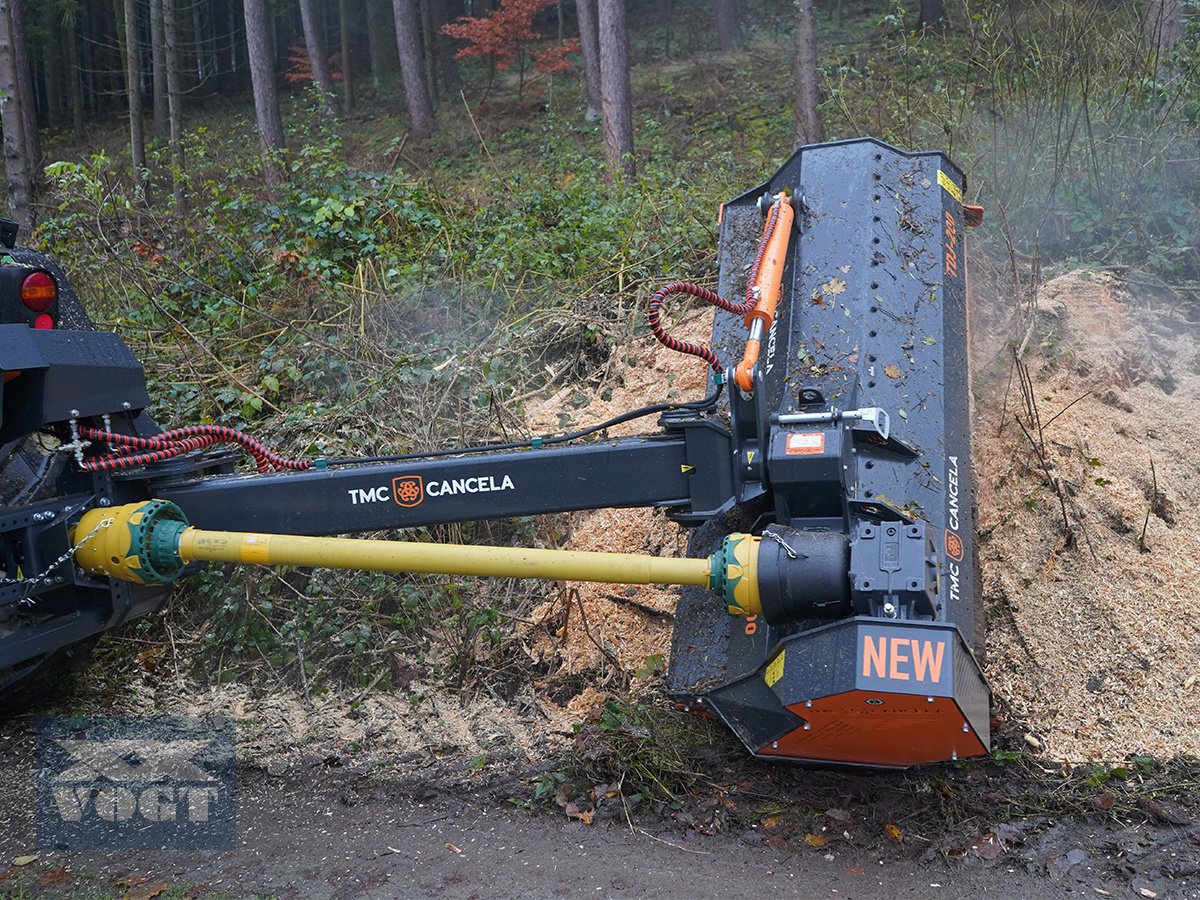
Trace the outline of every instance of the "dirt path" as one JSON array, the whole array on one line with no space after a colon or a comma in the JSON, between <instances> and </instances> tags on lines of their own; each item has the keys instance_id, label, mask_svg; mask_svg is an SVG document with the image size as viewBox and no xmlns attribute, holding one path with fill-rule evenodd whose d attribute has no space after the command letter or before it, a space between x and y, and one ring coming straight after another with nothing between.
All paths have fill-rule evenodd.
<instances>
[{"instance_id":1,"label":"dirt path","mask_svg":"<svg viewBox=\"0 0 1200 900\"><path fill-rule=\"evenodd\" d=\"M723 803L707 802L701 793L678 808L646 808L627 818L618 806L598 806L591 825L569 818L552 802L532 802L534 783L553 769L466 759L431 760L404 770L377 770L365 757L309 753L278 775L247 767L238 772L238 850L225 853L66 853L36 849L33 820L33 721L24 718L0 730L0 849L0 895L25 896L40 894L145 897L165 883L164 896L445 897L717 897L752 890L797 897L1129 897L1200 898L1200 833L1194 804L1165 801L1159 812L1186 824L1171 824L1143 811L1128 815L1121 795L1113 813L1064 817L1010 814L1037 792L1022 776L987 765L884 774L838 772L764 765L740 756L733 744L716 748L706 762L725 789ZM39 858L18 867L12 861L36 853ZM889 836L887 825L895 825L903 840Z\"/></svg>"}]
</instances>

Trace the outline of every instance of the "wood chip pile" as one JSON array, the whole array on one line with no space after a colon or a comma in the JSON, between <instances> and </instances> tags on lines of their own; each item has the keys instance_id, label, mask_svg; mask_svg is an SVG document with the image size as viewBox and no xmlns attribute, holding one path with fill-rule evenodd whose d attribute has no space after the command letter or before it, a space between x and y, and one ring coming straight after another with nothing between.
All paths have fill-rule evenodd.
<instances>
[{"instance_id":1,"label":"wood chip pile","mask_svg":"<svg viewBox=\"0 0 1200 900\"><path fill-rule=\"evenodd\" d=\"M633 674L641 670L646 681L663 668L668 651L678 590L672 587L578 584L564 595L543 605L532 618L552 625L553 641L544 629L534 639L533 652L542 657L557 653L568 672L620 669ZM531 431L544 434L592 424L647 404L703 399L709 369L700 359L665 350L651 336L615 349L611 371L617 374L586 406L573 407L578 388L564 388L527 413ZM571 528L570 550L650 554L675 557L686 555L687 533L659 511L646 509L604 510L578 514ZM682 340L708 343L712 326L711 309L681 320L670 332ZM608 432L613 437L656 432L658 418L653 416L621 424Z\"/></svg>"},{"instance_id":2,"label":"wood chip pile","mask_svg":"<svg viewBox=\"0 0 1200 900\"><path fill-rule=\"evenodd\" d=\"M1198 522L1200 443L1195 432L1200 418L1200 361L1192 329L1165 310L1138 301L1109 275L1075 271L1043 285L1023 358L1030 376L1037 419L1023 400L1016 376L980 397L976 412L975 442L981 555L989 622L987 673L995 693L1029 729L1048 755L1072 761L1119 760L1139 752L1164 757L1200 753L1200 533Z\"/></svg>"},{"instance_id":3,"label":"wood chip pile","mask_svg":"<svg viewBox=\"0 0 1200 900\"><path fill-rule=\"evenodd\" d=\"M981 557L989 627L987 672L1002 710L1026 724L1047 756L1074 761L1123 759L1131 754L1200 754L1200 510L1200 359L1191 329L1158 311L1142 307L1109 275L1076 271L1044 284L1030 333L1004 335L1007 347L1022 343L1042 432L1024 404L1008 350L977 388L975 440ZM667 657L676 591L664 588L581 585L570 613L561 597L538 612L558 629L534 644L537 655L558 654L567 671L636 671ZM622 381L568 415L574 390L564 389L530 412L530 426L541 433L588 423L664 397L699 398L704 388L704 366L646 340L617 349L612 368ZM677 555L686 553L686 535L661 514L646 510L606 510L578 515L569 546L578 549ZM692 317L679 331L684 339L707 341L711 315ZM650 420L623 425L613 434L632 434L654 425ZM1045 466L1021 426L1045 449Z\"/></svg>"}]
</instances>

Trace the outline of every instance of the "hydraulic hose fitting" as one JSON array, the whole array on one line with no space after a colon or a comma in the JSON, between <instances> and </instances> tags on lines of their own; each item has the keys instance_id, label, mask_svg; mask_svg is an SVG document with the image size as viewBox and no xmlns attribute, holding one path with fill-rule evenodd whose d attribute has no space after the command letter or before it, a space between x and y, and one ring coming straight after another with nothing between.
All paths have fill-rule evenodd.
<instances>
[{"instance_id":1,"label":"hydraulic hose fitting","mask_svg":"<svg viewBox=\"0 0 1200 900\"><path fill-rule=\"evenodd\" d=\"M140 584L168 584L177 579L183 571L184 564L178 553L181 533L190 526L184 513L176 504L167 501L152 500L137 504L128 504L113 508L98 508L90 510L83 515L72 536L73 542L95 530L95 535L81 544L75 552L76 562L86 571L92 574Z\"/></svg>"}]
</instances>

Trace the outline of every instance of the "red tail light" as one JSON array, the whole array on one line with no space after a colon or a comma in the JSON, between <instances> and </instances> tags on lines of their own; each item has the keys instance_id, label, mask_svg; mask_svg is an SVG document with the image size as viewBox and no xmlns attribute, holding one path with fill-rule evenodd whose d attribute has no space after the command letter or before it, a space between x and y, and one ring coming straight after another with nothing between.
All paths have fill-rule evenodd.
<instances>
[{"instance_id":1,"label":"red tail light","mask_svg":"<svg viewBox=\"0 0 1200 900\"><path fill-rule=\"evenodd\" d=\"M25 306L33 312L44 312L51 307L57 298L57 287L55 281L48 273L39 271L27 276L22 283L21 290L21 299ZM35 327L48 328L53 326L52 320L49 325L35 325ZM38 318L39 323L42 317Z\"/></svg>"},{"instance_id":2,"label":"red tail light","mask_svg":"<svg viewBox=\"0 0 1200 900\"><path fill-rule=\"evenodd\" d=\"M46 313L43 313L38 315L33 324L34 329L47 330L52 330L55 326L55 322L52 316Z\"/></svg>"}]
</instances>

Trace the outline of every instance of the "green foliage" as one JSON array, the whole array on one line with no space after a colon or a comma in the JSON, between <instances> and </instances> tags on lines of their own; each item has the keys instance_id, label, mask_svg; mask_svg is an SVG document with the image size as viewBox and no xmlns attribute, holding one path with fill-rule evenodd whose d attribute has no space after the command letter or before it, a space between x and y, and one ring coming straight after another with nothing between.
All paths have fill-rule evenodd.
<instances>
[{"instance_id":1,"label":"green foliage","mask_svg":"<svg viewBox=\"0 0 1200 900\"><path fill-rule=\"evenodd\" d=\"M674 802L708 778L693 759L701 748L711 747L716 739L716 729L710 721L656 705L607 701L594 722L577 727L575 758L586 779L593 783L610 783L626 795L640 795L650 799Z\"/></svg>"}]
</instances>

